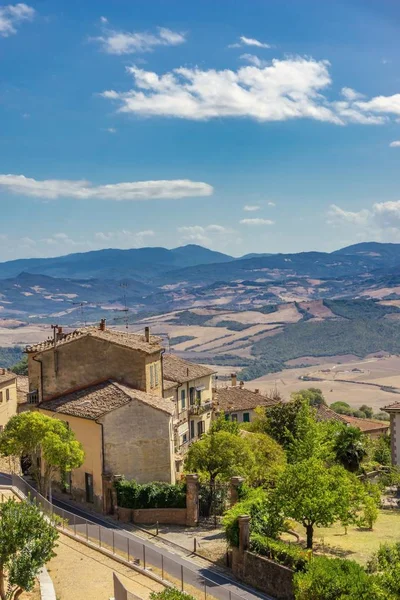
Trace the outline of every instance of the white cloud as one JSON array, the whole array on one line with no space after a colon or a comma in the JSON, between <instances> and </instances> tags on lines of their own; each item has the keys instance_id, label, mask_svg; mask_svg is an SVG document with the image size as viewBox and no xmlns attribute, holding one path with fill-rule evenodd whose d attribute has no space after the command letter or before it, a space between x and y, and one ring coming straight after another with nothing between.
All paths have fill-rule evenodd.
<instances>
[{"instance_id":1,"label":"white cloud","mask_svg":"<svg viewBox=\"0 0 400 600\"><path fill-rule=\"evenodd\" d=\"M346 224L352 228L352 234L371 239L400 242L400 201L394 201L378 202L369 207L355 212L344 209L336 205L332 205L328 212L328 224L333 225L337 225L342 228Z\"/></svg>"},{"instance_id":2,"label":"white cloud","mask_svg":"<svg viewBox=\"0 0 400 600\"><path fill-rule=\"evenodd\" d=\"M185 34L180 32L175 32L167 28L158 27L157 33L141 32L126 32L111 30L105 30L102 36L94 38L94 41L100 42L102 48L106 53L120 55L138 53L151 52L155 47L162 46L173 46L181 44L185 42L186 38Z\"/></svg>"},{"instance_id":3,"label":"white cloud","mask_svg":"<svg viewBox=\"0 0 400 600\"><path fill-rule=\"evenodd\" d=\"M379 125L387 122L391 116L400 117L400 94L387 97L378 96L369 100L361 100L364 96L350 87L342 88L340 100L331 100L322 93L332 85L328 61L296 56L282 59L273 59L270 63L260 64L257 57L251 59L254 63L234 70L226 69L222 70L179 67L163 74L145 70L135 66L128 67L127 72L133 77L134 87L128 91L107 90L101 93L104 98L118 103L118 112L149 116L161 116L197 120L227 117L246 117L261 121L283 121L291 119L307 118L342 125L353 123L368 125ZM250 55L242 55L248 59Z\"/></svg>"},{"instance_id":4,"label":"white cloud","mask_svg":"<svg viewBox=\"0 0 400 600\"><path fill-rule=\"evenodd\" d=\"M236 71L226 69L221 71L179 68L160 76L153 72L146 71L137 67L128 67L127 71L133 76L135 88L127 92L106 91L102 94L104 98L118 101L120 105L119 111L151 116L158 115L169 116L197 120L204 120L217 117L248 117L261 121L277 121L305 117L323 121L342 122L327 105L319 92L331 83L327 62L297 57L283 60L273 60L270 66L262 69L251 66L242 67Z\"/></svg>"},{"instance_id":5,"label":"white cloud","mask_svg":"<svg viewBox=\"0 0 400 600\"><path fill-rule=\"evenodd\" d=\"M244 46L251 46L259 48L263 48L267 49L271 48L271 45L261 42L258 40L253 38L249 38L244 36L240 36L239 40L241 40L238 42L230 45L227 47L234 48L238 48Z\"/></svg>"},{"instance_id":6,"label":"white cloud","mask_svg":"<svg viewBox=\"0 0 400 600\"><path fill-rule=\"evenodd\" d=\"M110 127L106 129L107 132L113 134L117 132L116 128Z\"/></svg>"},{"instance_id":7,"label":"white cloud","mask_svg":"<svg viewBox=\"0 0 400 600\"><path fill-rule=\"evenodd\" d=\"M243 208L244 212L245 211L251 212L260 210L261 207L258 205L245 205Z\"/></svg>"},{"instance_id":8,"label":"white cloud","mask_svg":"<svg viewBox=\"0 0 400 600\"><path fill-rule=\"evenodd\" d=\"M29 21L33 20L36 11L31 7L23 3L19 3L14 5L6 5L0 7L0 36L7 37L16 33L17 31L16 27L23 21Z\"/></svg>"},{"instance_id":9,"label":"white cloud","mask_svg":"<svg viewBox=\"0 0 400 600\"><path fill-rule=\"evenodd\" d=\"M400 140L396 141L394 141L389 144L389 146L393 148L398 147L400 147Z\"/></svg>"},{"instance_id":10,"label":"white cloud","mask_svg":"<svg viewBox=\"0 0 400 600\"><path fill-rule=\"evenodd\" d=\"M104 24L107 24L108 23L108 19L104 16L101 16L100 18L100 22Z\"/></svg>"},{"instance_id":11,"label":"white cloud","mask_svg":"<svg viewBox=\"0 0 400 600\"><path fill-rule=\"evenodd\" d=\"M167 180L130 182L93 186L90 182L83 180L44 180L40 181L20 175L12 175L0 175L0 189L25 196L29 196L48 199L66 198L110 200L119 201L129 200L176 199L191 197L210 196L213 192L213 187L206 183L187 180Z\"/></svg>"},{"instance_id":12,"label":"white cloud","mask_svg":"<svg viewBox=\"0 0 400 600\"><path fill-rule=\"evenodd\" d=\"M240 59L244 60L253 65L257 67L261 67L269 65L267 61L261 59L255 55L254 55L246 53L240 56Z\"/></svg>"},{"instance_id":13,"label":"white cloud","mask_svg":"<svg viewBox=\"0 0 400 600\"><path fill-rule=\"evenodd\" d=\"M231 229L231 228L216 224L212 224L205 226L196 225L192 226L182 226L177 229L178 233L182 234L181 243L197 243L205 246L216 245L223 247L232 239L232 237L237 235L235 230Z\"/></svg>"},{"instance_id":14,"label":"white cloud","mask_svg":"<svg viewBox=\"0 0 400 600\"><path fill-rule=\"evenodd\" d=\"M274 221L268 219L258 218L246 218L248 219L244 219L240 220L240 224L248 225L253 226L261 226L265 225L269 226L274 225Z\"/></svg>"},{"instance_id":15,"label":"white cloud","mask_svg":"<svg viewBox=\"0 0 400 600\"><path fill-rule=\"evenodd\" d=\"M146 230L135 232L123 229L109 232L97 232L95 235L95 239L104 244L116 246L119 248L126 248L139 247L143 246L148 238L152 238L156 233L152 230Z\"/></svg>"},{"instance_id":16,"label":"white cloud","mask_svg":"<svg viewBox=\"0 0 400 600\"><path fill-rule=\"evenodd\" d=\"M275 207L276 205L276 203L272 201L270 201L266 204L271 207Z\"/></svg>"},{"instance_id":17,"label":"white cloud","mask_svg":"<svg viewBox=\"0 0 400 600\"><path fill-rule=\"evenodd\" d=\"M357 225L365 225L368 223L370 216L370 211L366 209L356 212L349 211L345 210L334 204L332 204L328 212L329 224L333 224L340 221L349 223Z\"/></svg>"}]
</instances>

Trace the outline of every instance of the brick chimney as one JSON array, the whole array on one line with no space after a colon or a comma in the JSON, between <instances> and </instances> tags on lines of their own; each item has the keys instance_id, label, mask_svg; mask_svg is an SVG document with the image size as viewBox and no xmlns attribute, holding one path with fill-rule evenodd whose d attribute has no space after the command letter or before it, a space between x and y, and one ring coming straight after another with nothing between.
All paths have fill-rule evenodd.
<instances>
[{"instance_id":1,"label":"brick chimney","mask_svg":"<svg viewBox=\"0 0 400 600\"><path fill-rule=\"evenodd\" d=\"M231 383L232 387L236 387L237 383L237 377L236 373L232 373L231 376Z\"/></svg>"},{"instance_id":2,"label":"brick chimney","mask_svg":"<svg viewBox=\"0 0 400 600\"><path fill-rule=\"evenodd\" d=\"M254 391L254 393L259 394L260 392L260 391L257 387Z\"/></svg>"},{"instance_id":3,"label":"brick chimney","mask_svg":"<svg viewBox=\"0 0 400 600\"><path fill-rule=\"evenodd\" d=\"M63 336L63 329L60 325L57 329L57 340L61 340Z\"/></svg>"},{"instance_id":4,"label":"brick chimney","mask_svg":"<svg viewBox=\"0 0 400 600\"><path fill-rule=\"evenodd\" d=\"M104 318L100 320L99 329L101 331L105 331L106 327L106 318L105 320Z\"/></svg>"},{"instance_id":5,"label":"brick chimney","mask_svg":"<svg viewBox=\"0 0 400 600\"><path fill-rule=\"evenodd\" d=\"M150 342L150 329L147 325L145 328L145 338L146 342Z\"/></svg>"},{"instance_id":6,"label":"brick chimney","mask_svg":"<svg viewBox=\"0 0 400 600\"><path fill-rule=\"evenodd\" d=\"M244 387L244 381L240 381L239 386L241 389Z\"/></svg>"}]
</instances>

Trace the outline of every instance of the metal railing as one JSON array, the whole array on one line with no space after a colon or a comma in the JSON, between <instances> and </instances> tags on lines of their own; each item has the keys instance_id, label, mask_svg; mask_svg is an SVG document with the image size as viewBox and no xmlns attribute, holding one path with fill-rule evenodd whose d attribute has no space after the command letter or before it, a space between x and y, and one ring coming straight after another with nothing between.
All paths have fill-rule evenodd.
<instances>
[{"instance_id":1,"label":"metal railing","mask_svg":"<svg viewBox=\"0 0 400 600\"><path fill-rule=\"evenodd\" d=\"M17 475L12 475L12 485L20 491L29 500L35 502L42 512L48 516L58 527L79 541L89 542L101 549L107 550L116 556L157 575L167 584L171 584L201 600L212 598L219 600L243 600L243 596L206 577L196 570L192 570L172 558L167 552L157 548L151 542L145 543L135 535L113 527L112 522L107 527L61 508L51 503L21 477ZM221 575L216 574L216 578L220 579ZM228 579L226 583L232 583Z\"/></svg>"},{"instance_id":2,"label":"metal railing","mask_svg":"<svg viewBox=\"0 0 400 600\"><path fill-rule=\"evenodd\" d=\"M189 413L192 415L200 415L212 409L213 404L211 400L209 400L205 402L206 403L191 405L189 408Z\"/></svg>"}]
</instances>

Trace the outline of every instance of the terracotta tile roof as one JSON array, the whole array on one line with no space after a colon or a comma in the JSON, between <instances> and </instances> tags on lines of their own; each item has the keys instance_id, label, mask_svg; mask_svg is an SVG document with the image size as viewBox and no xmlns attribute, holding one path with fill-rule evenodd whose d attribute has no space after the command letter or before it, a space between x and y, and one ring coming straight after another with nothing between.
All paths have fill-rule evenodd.
<instances>
[{"instance_id":1,"label":"terracotta tile roof","mask_svg":"<svg viewBox=\"0 0 400 600\"><path fill-rule=\"evenodd\" d=\"M27 401L27 394L29 391L29 377L24 375L17 375L17 399L18 403L23 403Z\"/></svg>"},{"instance_id":2,"label":"terracotta tile roof","mask_svg":"<svg viewBox=\"0 0 400 600\"><path fill-rule=\"evenodd\" d=\"M278 400L275 400L261 394L239 386L231 386L223 388L217 388L214 392L213 397L216 409L225 412L231 412L241 410L250 410L260 406L274 406L280 403Z\"/></svg>"},{"instance_id":3,"label":"terracotta tile roof","mask_svg":"<svg viewBox=\"0 0 400 600\"><path fill-rule=\"evenodd\" d=\"M118 345L129 348L141 351L147 354L151 354L156 352L161 351L161 338L154 336L150 336L150 340L148 343L143 335L128 333L116 330L107 329L103 331L96 326L92 327L80 328L68 333L62 334L62 338L57 341L57 347L69 343L86 336L90 336L98 339L105 340ZM35 352L42 352L53 348L54 343L52 338L31 346L27 346L26 350L28 353Z\"/></svg>"},{"instance_id":4,"label":"terracotta tile roof","mask_svg":"<svg viewBox=\"0 0 400 600\"><path fill-rule=\"evenodd\" d=\"M348 425L359 428L363 432L367 433L380 430L387 430L389 427L388 423L380 421L360 418L337 413L325 405L320 405L317 410L316 416L317 420L333 420L338 422L342 422Z\"/></svg>"},{"instance_id":5,"label":"terracotta tile roof","mask_svg":"<svg viewBox=\"0 0 400 600\"><path fill-rule=\"evenodd\" d=\"M0 370L0 385L10 382L15 379L16 379L17 375L9 371L5 371L3 374Z\"/></svg>"},{"instance_id":6,"label":"terracotta tile roof","mask_svg":"<svg viewBox=\"0 0 400 600\"><path fill-rule=\"evenodd\" d=\"M185 382L198 379L202 377L213 375L216 371L204 366L189 362L173 354L163 354L163 375L164 379L181 384Z\"/></svg>"},{"instance_id":7,"label":"terracotta tile roof","mask_svg":"<svg viewBox=\"0 0 400 600\"><path fill-rule=\"evenodd\" d=\"M385 407L384 408L383 410L388 412L393 411L400 411L400 401L398 401L394 403Z\"/></svg>"},{"instance_id":8,"label":"terracotta tile roof","mask_svg":"<svg viewBox=\"0 0 400 600\"><path fill-rule=\"evenodd\" d=\"M95 420L106 414L127 404L132 400L137 400L169 414L173 414L174 410L174 406L172 402L151 394L131 388L125 385L110 380L105 382L88 387L82 390L63 395L54 399L42 402L38 405L41 409L73 416L78 417Z\"/></svg>"}]
</instances>

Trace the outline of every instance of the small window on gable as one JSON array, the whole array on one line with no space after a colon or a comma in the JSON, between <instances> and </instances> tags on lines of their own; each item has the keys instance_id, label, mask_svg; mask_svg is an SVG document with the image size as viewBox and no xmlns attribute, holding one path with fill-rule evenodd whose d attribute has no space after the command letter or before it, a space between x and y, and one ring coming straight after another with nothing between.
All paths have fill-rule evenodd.
<instances>
[{"instance_id":1,"label":"small window on gable","mask_svg":"<svg viewBox=\"0 0 400 600\"><path fill-rule=\"evenodd\" d=\"M246 412L247 413L243 413L243 422L250 422L250 413Z\"/></svg>"}]
</instances>

